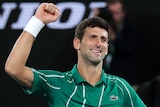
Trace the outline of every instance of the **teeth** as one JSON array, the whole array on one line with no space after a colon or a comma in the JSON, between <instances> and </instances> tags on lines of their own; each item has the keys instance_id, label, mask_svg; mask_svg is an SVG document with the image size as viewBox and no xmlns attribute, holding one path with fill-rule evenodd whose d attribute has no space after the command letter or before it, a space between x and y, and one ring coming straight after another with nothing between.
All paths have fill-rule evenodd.
<instances>
[{"instance_id":1,"label":"teeth","mask_svg":"<svg viewBox=\"0 0 160 107\"><path fill-rule=\"evenodd\" d=\"M100 53L100 50L91 50L96 53Z\"/></svg>"}]
</instances>

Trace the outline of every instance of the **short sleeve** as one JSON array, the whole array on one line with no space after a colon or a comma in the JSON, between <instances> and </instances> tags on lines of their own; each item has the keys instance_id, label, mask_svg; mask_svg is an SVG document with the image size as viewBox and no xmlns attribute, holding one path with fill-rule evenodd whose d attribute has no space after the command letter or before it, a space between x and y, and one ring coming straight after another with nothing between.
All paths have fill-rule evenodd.
<instances>
[{"instance_id":1,"label":"short sleeve","mask_svg":"<svg viewBox=\"0 0 160 107\"><path fill-rule=\"evenodd\" d=\"M32 84L32 88L30 89L26 87L23 87L24 92L27 94L36 94L40 96L43 96L43 92L44 94L43 90L44 92L45 81L43 81L42 76L43 78L43 73L35 69L31 68L32 71L34 75L34 79Z\"/></svg>"}]
</instances>

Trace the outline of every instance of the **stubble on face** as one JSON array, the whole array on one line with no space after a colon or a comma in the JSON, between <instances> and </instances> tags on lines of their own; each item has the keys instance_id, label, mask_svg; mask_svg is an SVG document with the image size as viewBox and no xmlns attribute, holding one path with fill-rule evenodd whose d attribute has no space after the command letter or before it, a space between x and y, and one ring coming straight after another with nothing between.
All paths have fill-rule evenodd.
<instances>
[{"instance_id":1,"label":"stubble on face","mask_svg":"<svg viewBox=\"0 0 160 107\"><path fill-rule=\"evenodd\" d=\"M94 27L94 28L89 27L85 29L87 30L86 31L80 45L80 52L81 56L86 62L91 63L95 65L100 64L98 63L102 62L108 51L108 32L103 29L98 27ZM104 41L105 40L107 41Z\"/></svg>"}]
</instances>

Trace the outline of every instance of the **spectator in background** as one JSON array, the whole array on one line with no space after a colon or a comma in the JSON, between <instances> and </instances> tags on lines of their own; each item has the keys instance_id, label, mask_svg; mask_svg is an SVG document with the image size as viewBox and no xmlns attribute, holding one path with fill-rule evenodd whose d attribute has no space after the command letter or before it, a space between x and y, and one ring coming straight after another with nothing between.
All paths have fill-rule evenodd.
<instances>
[{"instance_id":1,"label":"spectator in background","mask_svg":"<svg viewBox=\"0 0 160 107\"><path fill-rule=\"evenodd\" d=\"M130 22L126 9L126 6L123 0L107 0L107 7L102 9L95 9L95 16L98 16L110 21L110 25L111 25L115 35L111 36L110 41L111 41L111 45L110 47L112 51L111 54L112 57L109 56L109 59L110 63L108 66L108 58L107 60L108 55L106 58L107 63L103 66L107 66L108 71L109 73L117 75L124 78L130 82L133 86L140 84L140 76L138 73L140 72L139 57L139 48L140 42L138 30L136 28L133 24L131 20Z\"/></svg>"}]
</instances>

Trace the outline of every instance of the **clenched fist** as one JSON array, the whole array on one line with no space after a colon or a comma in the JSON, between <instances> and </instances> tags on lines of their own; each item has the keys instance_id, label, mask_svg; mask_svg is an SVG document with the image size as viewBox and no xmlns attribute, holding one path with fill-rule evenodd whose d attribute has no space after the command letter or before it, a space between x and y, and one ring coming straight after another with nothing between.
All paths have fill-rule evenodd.
<instances>
[{"instance_id":1,"label":"clenched fist","mask_svg":"<svg viewBox=\"0 0 160 107\"><path fill-rule=\"evenodd\" d=\"M37 10L36 11L36 12L34 16L38 18L40 20L45 24L52 22L54 22L58 19L61 14L60 11L56 5L52 3L41 3Z\"/></svg>"}]
</instances>

